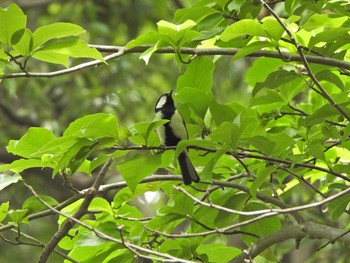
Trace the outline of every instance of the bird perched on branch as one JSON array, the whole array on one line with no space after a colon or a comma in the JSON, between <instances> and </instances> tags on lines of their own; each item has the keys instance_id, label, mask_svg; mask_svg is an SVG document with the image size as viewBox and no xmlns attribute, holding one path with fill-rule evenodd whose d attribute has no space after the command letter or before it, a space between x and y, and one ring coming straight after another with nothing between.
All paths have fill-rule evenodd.
<instances>
[{"instance_id":1,"label":"bird perched on branch","mask_svg":"<svg viewBox=\"0 0 350 263\"><path fill-rule=\"evenodd\" d=\"M170 121L162 125L157 128L157 132L162 143L166 146L176 146L182 140L188 139L188 133L184 121L182 117L175 107L171 92L164 94L160 96L155 106L156 118L169 120ZM182 174L184 184L187 185L191 184L193 182L199 182L200 179L196 171L187 154L186 149L178 156L178 161Z\"/></svg>"}]
</instances>

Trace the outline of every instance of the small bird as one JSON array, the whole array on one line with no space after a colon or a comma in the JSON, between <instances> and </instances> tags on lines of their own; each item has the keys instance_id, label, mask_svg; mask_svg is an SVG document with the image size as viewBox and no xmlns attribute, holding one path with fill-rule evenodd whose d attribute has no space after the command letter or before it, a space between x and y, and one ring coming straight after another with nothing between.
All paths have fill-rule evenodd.
<instances>
[{"instance_id":1,"label":"small bird","mask_svg":"<svg viewBox=\"0 0 350 263\"><path fill-rule=\"evenodd\" d=\"M170 121L160 126L156 129L161 142L166 146L175 146L182 140L188 139L188 134L183 118L175 107L172 95L173 90L168 93L164 94L160 96L155 106L156 119L165 119ZM181 169L184 185L191 185L192 181L197 182L201 181L199 177L185 150L179 155L178 160Z\"/></svg>"}]
</instances>

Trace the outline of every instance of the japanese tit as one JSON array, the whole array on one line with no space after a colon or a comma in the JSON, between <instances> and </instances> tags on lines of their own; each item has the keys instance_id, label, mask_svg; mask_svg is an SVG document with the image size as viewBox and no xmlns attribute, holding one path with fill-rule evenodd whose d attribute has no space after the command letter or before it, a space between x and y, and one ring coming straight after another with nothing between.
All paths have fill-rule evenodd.
<instances>
[{"instance_id":1,"label":"japanese tit","mask_svg":"<svg viewBox=\"0 0 350 263\"><path fill-rule=\"evenodd\" d=\"M188 133L184 121L182 117L175 107L174 102L172 98L172 90L171 92L164 94L160 96L155 106L156 119L165 119L170 121L160 126L156 129L159 136L161 142L166 146L175 146L182 140L188 139ZM178 160L182 174L184 184L188 185L192 183L192 181L199 182L200 179L196 171L187 154L186 150L179 155Z\"/></svg>"}]
</instances>

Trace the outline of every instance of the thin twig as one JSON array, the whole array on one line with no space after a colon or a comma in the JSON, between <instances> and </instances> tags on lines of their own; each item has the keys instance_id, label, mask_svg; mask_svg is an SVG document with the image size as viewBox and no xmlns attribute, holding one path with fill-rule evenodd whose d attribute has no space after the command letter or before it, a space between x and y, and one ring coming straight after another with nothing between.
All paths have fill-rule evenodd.
<instances>
[{"instance_id":1,"label":"thin twig","mask_svg":"<svg viewBox=\"0 0 350 263\"><path fill-rule=\"evenodd\" d=\"M319 207L332 201L346 194L350 193L350 187L346 188L346 189L335 194L321 201L305 205L297 206L289 208L279 209L267 209L252 211L241 211L228 208L218 205L212 203L208 203L200 200L189 193L184 189L178 186L172 186L177 190L181 192L198 204L225 212L237 215L246 216L251 216L262 215L271 213L271 216L281 214L285 214L309 209Z\"/></svg>"}]
</instances>

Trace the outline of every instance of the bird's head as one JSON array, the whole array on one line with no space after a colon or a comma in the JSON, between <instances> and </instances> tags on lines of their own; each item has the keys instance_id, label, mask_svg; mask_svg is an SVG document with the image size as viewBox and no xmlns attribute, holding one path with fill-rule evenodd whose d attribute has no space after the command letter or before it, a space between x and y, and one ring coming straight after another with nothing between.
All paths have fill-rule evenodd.
<instances>
[{"instance_id":1,"label":"bird's head","mask_svg":"<svg viewBox=\"0 0 350 263\"><path fill-rule=\"evenodd\" d=\"M155 112L172 109L175 109L174 102L172 96L172 91L173 93L172 89L169 93L164 94L160 96L156 103L155 108Z\"/></svg>"}]
</instances>

